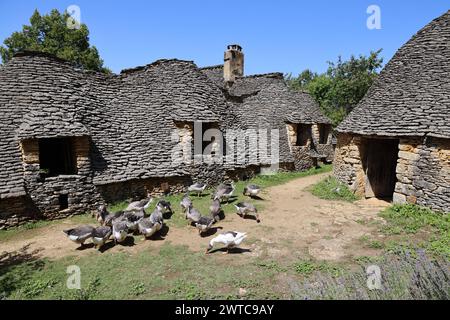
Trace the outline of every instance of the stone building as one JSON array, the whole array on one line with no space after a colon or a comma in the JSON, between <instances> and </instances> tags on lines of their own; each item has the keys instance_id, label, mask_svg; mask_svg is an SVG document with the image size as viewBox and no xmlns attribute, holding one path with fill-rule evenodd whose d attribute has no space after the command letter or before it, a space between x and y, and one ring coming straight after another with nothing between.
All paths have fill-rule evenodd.
<instances>
[{"instance_id":1,"label":"stone building","mask_svg":"<svg viewBox=\"0 0 450 320\"><path fill-rule=\"evenodd\" d=\"M148 192L158 194L183 191L194 180L204 181L212 186L224 179L246 179L274 164L273 159L256 154L248 138L241 140L242 130L258 135L260 130L280 129L273 149L280 152L276 162L280 169L303 170L316 164L317 158L332 160L332 148L330 144L330 122L320 111L309 95L290 91L279 73L249 76L244 76L244 56L241 48L233 44L225 53L224 65L199 69L193 62L174 59L156 61L148 65L122 71L119 75L108 75L82 70L68 62L46 54L34 52L19 53L5 65L0 67L0 229L32 219L56 218L89 211L98 205L124 199L144 197ZM227 141L211 138L201 141L208 129L216 129L225 135L232 129L239 131ZM223 149L227 157L243 156L244 161L222 161L208 162L195 159L221 159ZM210 154L202 155L209 142L212 146Z\"/></svg>"},{"instance_id":2,"label":"stone building","mask_svg":"<svg viewBox=\"0 0 450 320\"><path fill-rule=\"evenodd\" d=\"M400 48L392 59L386 66L360 103L337 128L338 138L334 162L334 174L340 180L348 184L356 193L369 197L392 198L394 203L414 203L445 212L450 212L450 10L440 17L434 20L422 29Z\"/></svg>"}]
</instances>

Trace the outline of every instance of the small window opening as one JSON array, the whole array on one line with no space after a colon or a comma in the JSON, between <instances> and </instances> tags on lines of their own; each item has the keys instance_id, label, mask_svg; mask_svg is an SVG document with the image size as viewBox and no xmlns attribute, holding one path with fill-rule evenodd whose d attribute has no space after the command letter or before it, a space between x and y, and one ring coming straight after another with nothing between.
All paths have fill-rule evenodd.
<instances>
[{"instance_id":1,"label":"small window opening","mask_svg":"<svg viewBox=\"0 0 450 320\"><path fill-rule=\"evenodd\" d=\"M59 197L59 204L60 210L63 210L68 208L68 194L60 194Z\"/></svg>"},{"instance_id":2,"label":"small window opening","mask_svg":"<svg viewBox=\"0 0 450 320\"><path fill-rule=\"evenodd\" d=\"M296 146L306 146L308 141L311 137L311 125L302 124L298 124L297 127L297 135Z\"/></svg>"},{"instance_id":3,"label":"small window opening","mask_svg":"<svg viewBox=\"0 0 450 320\"><path fill-rule=\"evenodd\" d=\"M330 131L330 126L328 125L323 124L319 124L319 144L326 144L328 140L328 138Z\"/></svg>"},{"instance_id":4,"label":"small window opening","mask_svg":"<svg viewBox=\"0 0 450 320\"><path fill-rule=\"evenodd\" d=\"M76 165L76 161L71 138L49 138L47 139L39 139L39 155L40 169L45 172L47 176L56 176L64 174L77 174Z\"/></svg>"}]
</instances>

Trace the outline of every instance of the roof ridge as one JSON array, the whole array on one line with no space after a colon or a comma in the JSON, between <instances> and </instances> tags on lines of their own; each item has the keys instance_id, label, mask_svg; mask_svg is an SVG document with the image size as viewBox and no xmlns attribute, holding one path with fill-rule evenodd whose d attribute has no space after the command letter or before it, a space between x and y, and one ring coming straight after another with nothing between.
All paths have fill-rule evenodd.
<instances>
[{"instance_id":1,"label":"roof ridge","mask_svg":"<svg viewBox=\"0 0 450 320\"><path fill-rule=\"evenodd\" d=\"M60 62L68 63L73 65L74 63L66 59L58 57L56 54L34 50L22 50L13 54L13 58L15 57L34 56L40 56L50 58Z\"/></svg>"},{"instance_id":2,"label":"roof ridge","mask_svg":"<svg viewBox=\"0 0 450 320\"><path fill-rule=\"evenodd\" d=\"M284 78L284 77L283 73L279 72L269 72L271 73L267 73L257 74L249 75L241 77L239 77L244 79L247 78L269 77L267 78Z\"/></svg>"},{"instance_id":3,"label":"roof ridge","mask_svg":"<svg viewBox=\"0 0 450 320\"><path fill-rule=\"evenodd\" d=\"M47 58L60 63L64 64L73 68L75 72L78 72L86 74L102 75L106 77L113 77L118 75L113 73L111 74L107 74L100 71L86 69L78 65L74 62L63 58L58 57L56 54L39 51L33 50L22 50L13 54L13 58L20 57L42 57ZM9 63L6 63L2 66L5 66Z\"/></svg>"},{"instance_id":4,"label":"roof ridge","mask_svg":"<svg viewBox=\"0 0 450 320\"><path fill-rule=\"evenodd\" d=\"M216 69L223 68L223 64L216 64L218 65L214 65L202 67L198 68L201 70L212 69Z\"/></svg>"},{"instance_id":5,"label":"roof ridge","mask_svg":"<svg viewBox=\"0 0 450 320\"><path fill-rule=\"evenodd\" d=\"M128 74L136 72L158 65L166 63L176 62L180 62L195 65L194 61L190 60L184 60L175 58L172 58L168 59L160 59L156 60L153 62L145 65L133 67L131 68L122 69L119 74L121 75L124 74Z\"/></svg>"}]
</instances>

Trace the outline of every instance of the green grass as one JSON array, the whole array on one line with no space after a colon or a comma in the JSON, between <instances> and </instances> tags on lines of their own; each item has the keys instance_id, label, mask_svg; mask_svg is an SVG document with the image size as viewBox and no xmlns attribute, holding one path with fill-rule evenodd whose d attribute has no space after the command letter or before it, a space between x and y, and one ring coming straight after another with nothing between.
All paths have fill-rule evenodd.
<instances>
[{"instance_id":1,"label":"green grass","mask_svg":"<svg viewBox=\"0 0 450 320\"><path fill-rule=\"evenodd\" d=\"M13 239L17 237L25 237L29 238L33 237L40 228L62 223L64 221L68 221L79 224L83 224L96 223L96 221L89 212L84 214L76 215L65 219L49 220L43 220L28 222L22 225L15 227L10 228L6 230L0 230L0 241L5 241Z\"/></svg>"},{"instance_id":2,"label":"green grass","mask_svg":"<svg viewBox=\"0 0 450 320\"><path fill-rule=\"evenodd\" d=\"M239 288L246 289L245 299L269 299L290 298L295 284L287 289L279 279L287 279L292 284L310 279L314 284L325 276L334 279L351 274L351 270L343 263L338 264L312 260L300 260L294 263L290 260L237 255L224 257L219 253L209 255L189 250L187 246L176 246L167 241L160 247L149 247L138 253L132 253L126 248L121 252L113 252L107 251L103 253L93 250L90 254L79 257L74 250L74 255L55 260L40 259L17 251L13 257L0 254L0 298L15 299L168 299L239 299ZM449 223L448 216L439 215L429 210L414 206L393 206L380 213L388 223L383 229L392 239L382 242L367 236L361 238L362 243L372 248L383 249L389 253L402 254L412 251L418 245L448 258L449 242ZM259 176L250 181L266 188L302 176L329 171L330 166L302 173L285 173L272 176ZM81 270L81 290L71 290L66 288L67 275L66 270L69 265L78 265ZM188 224L180 213L178 203L183 195L174 195L166 198L172 202L176 212L167 222L170 227L184 227ZM0 232L0 236L10 236L18 232L22 236L51 223L61 223L57 221L42 221L6 231ZM206 215L210 200L209 196L199 198L193 197L194 204ZM381 263L381 258L362 256L351 260L362 266L374 263ZM95 223L89 213L70 218L69 221L76 223ZM412 244L409 240L426 231L429 236L426 240ZM119 201L108 208L113 211L123 209L128 203ZM247 182L237 182L238 201L243 200L242 189ZM364 269L361 275L361 288L365 288L367 277ZM326 299L339 297L335 292L342 292L339 285ZM247 246L260 240L249 238L245 241ZM226 213L233 211L233 205L224 206ZM396 281L397 269L392 272L392 281ZM297 294L292 297L303 297ZM292 245L286 240L287 246ZM136 237L136 243L141 237Z\"/></svg>"},{"instance_id":3,"label":"green grass","mask_svg":"<svg viewBox=\"0 0 450 320\"><path fill-rule=\"evenodd\" d=\"M416 247L425 249L437 255L450 259L450 215L438 213L426 208L411 204L406 204L402 205L396 204L383 210L379 215L387 221L387 225L380 230L388 236L399 235L408 236L406 241L403 240L396 244L395 240L391 240L388 247L391 252L402 251L404 247Z\"/></svg>"},{"instance_id":4,"label":"green grass","mask_svg":"<svg viewBox=\"0 0 450 320\"><path fill-rule=\"evenodd\" d=\"M306 276L310 276L315 272L321 272L335 277L339 276L343 274L345 270L342 266L323 261L319 262L315 261L303 261L303 260L294 264L294 269L296 273Z\"/></svg>"},{"instance_id":5,"label":"green grass","mask_svg":"<svg viewBox=\"0 0 450 320\"><path fill-rule=\"evenodd\" d=\"M312 186L309 190L310 190L312 194L322 199L331 200L341 200L351 202L355 201L359 199L346 185L340 182L334 177L328 177Z\"/></svg>"},{"instance_id":6,"label":"green grass","mask_svg":"<svg viewBox=\"0 0 450 320\"><path fill-rule=\"evenodd\" d=\"M28 231L41 228L58 222L57 220L53 221L45 220L41 220L39 221L35 221L26 223L22 225L5 230L0 230L0 241L5 241L15 237L18 234L31 233Z\"/></svg>"},{"instance_id":7,"label":"green grass","mask_svg":"<svg viewBox=\"0 0 450 320\"><path fill-rule=\"evenodd\" d=\"M371 239L369 236L365 235L363 237L362 235L359 239L362 243L364 245L369 248L376 249L382 249L384 248L384 244L382 241Z\"/></svg>"},{"instance_id":8,"label":"green grass","mask_svg":"<svg viewBox=\"0 0 450 320\"><path fill-rule=\"evenodd\" d=\"M380 257L366 256L359 256L355 258L354 257L354 261L361 265L365 266L371 264L373 264L379 262L381 258Z\"/></svg>"},{"instance_id":9,"label":"green grass","mask_svg":"<svg viewBox=\"0 0 450 320\"><path fill-rule=\"evenodd\" d=\"M248 257L236 256L236 261L224 263L219 253L215 255L206 255L202 252L192 252L184 246L175 246L167 242L159 248L150 248L138 254L124 252L112 253L107 251L101 254L93 250L91 254L79 258L76 254L55 260L41 259L22 252L15 252L13 256L0 254L0 298L17 299L198 299L233 299L240 298L238 289L243 288L247 291L244 298L253 299L281 298L284 294L272 279L279 273L294 273L291 268L281 265L277 261ZM329 165L303 172L283 173L267 176L258 176L249 181L236 183L235 194L239 197L234 201L252 201L242 195L243 187L249 183L255 183L264 188L284 183L293 179L319 173L328 172L332 169ZM79 224L85 223L96 224L95 219L88 213L61 220L35 222L5 231L0 231L0 239L6 239L14 236L21 237L30 235L29 230L67 221ZM180 211L178 204L183 195L170 195L166 199L172 202L175 212L167 222L170 227L186 227L187 223ZM66 270L69 265L78 265L81 270L81 290L71 290L66 288L67 275ZM213 190L207 190L208 195L201 197L192 196L194 206L207 215L211 201L210 194ZM128 202L120 201L109 206L109 210L116 211L124 209ZM225 213L236 212L231 204L223 206ZM263 201L257 202L257 208L261 209ZM147 211L151 212L154 208L155 202ZM134 241L139 241L141 237L136 237ZM253 239L248 239L248 245Z\"/></svg>"},{"instance_id":10,"label":"green grass","mask_svg":"<svg viewBox=\"0 0 450 320\"><path fill-rule=\"evenodd\" d=\"M7 299L197 299L238 298L239 288L246 288L248 298L259 298L280 297L281 293L276 291L271 280L281 269L275 267L272 261L260 261L254 264L250 263L244 265L225 263L216 257L188 250L186 246L176 246L166 243L162 247L138 254L114 253L94 254L79 258L74 256L53 261L47 260L34 260L3 266L0 270L0 293L4 292ZM81 290L67 289L66 284L67 279L66 268L71 265L78 265L81 271Z\"/></svg>"}]
</instances>

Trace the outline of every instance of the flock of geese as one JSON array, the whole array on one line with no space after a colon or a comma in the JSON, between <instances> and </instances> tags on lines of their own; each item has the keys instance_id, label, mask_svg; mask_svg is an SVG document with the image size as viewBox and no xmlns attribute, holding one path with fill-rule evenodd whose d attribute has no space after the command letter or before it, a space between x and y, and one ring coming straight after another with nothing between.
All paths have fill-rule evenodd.
<instances>
[{"instance_id":1,"label":"flock of geese","mask_svg":"<svg viewBox=\"0 0 450 320\"><path fill-rule=\"evenodd\" d=\"M141 234L147 239L161 230L164 225L164 214L168 213L173 214L171 203L163 199L159 199L154 210L148 217L145 210L149 208L154 199L150 194L146 199L132 202L123 210L115 212L109 212L105 206L101 205L94 214L100 226L96 227L84 225L63 231L70 240L83 246L90 238L95 248L100 248L112 237L115 243L121 243L131 234ZM187 220L198 229L200 235L209 230L217 222L222 218L220 216L223 212L221 206L224 201L228 204L235 190L233 182L220 184L212 196L212 202L209 208L210 216L204 216L193 205L189 194L193 193L200 197L208 185L198 182L191 185L180 202L182 212ZM205 252L210 253L215 244L224 244L227 251L240 245L247 235L243 232L227 231L211 239ZM260 222L258 211L251 202L240 202L235 205L238 215L244 218L248 215L253 215L258 223ZM261 189L258 185L250 184L244 188L243 194L253 198L257 197Z\"/></svg>"}]
</instances>

